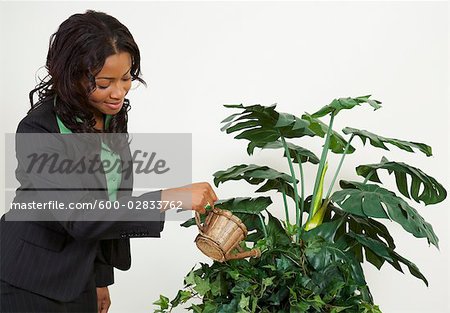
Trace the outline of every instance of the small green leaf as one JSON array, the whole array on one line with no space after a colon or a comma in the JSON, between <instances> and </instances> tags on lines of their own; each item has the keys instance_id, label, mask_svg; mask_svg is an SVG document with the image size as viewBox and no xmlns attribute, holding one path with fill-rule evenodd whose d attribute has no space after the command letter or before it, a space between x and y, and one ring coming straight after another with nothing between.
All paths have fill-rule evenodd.
<instances>
[{"instance_id":1,"label":"small green leaf","mask_svg":"<svg viewBox=\"0 0 450 313\"><path fill-rule=\"evenodd\" d=\"M351 309L351 306L344 306L346 307L340 306L336 306L331 309L330 313L334 313L345 312L345 310L350 309Z\"/></svg>"},{"instance_id":2,"label":"small green leaf","mask_svg":"<svg viewBox=\"0 0 450 313\"><path fill-rule=\"evenodd\" d=\"M221 274L219 274L215 280L210 284L211 292L213 296L219 296L226 292L226 284L227 286L224 276Z\"/></svg>"},{"instance_id":3,"label":"small green leaf","mask_svg":"<svg viewBox=\"0 0 450 313\"><path fill-rule=\"evenodd\" d=\"M238 300L237 298L233 298L230 303L220 304L219 303L217 313L234 313L238 312Z\"/></svg>"},{"instance_id":4,"label":"small green leaf","mask_svg":"<svg viewBox=\"0 0 450 313\"><path fill-rule=\"evenodd\" d=\"M186 277L185 276L184 282L186 286L194 285L196 284L195 279L194 269L191 269L191 270Z\"/></svg>"},{"instance_id":5,"label":"small green leaf","mask_svg":"<svg viewBox=\"0 0 450 313\"><path fill-rule=\"evenodd\" d=\"M321 298L320 295L314 295L313 299L309 301L312 306L313 307L317 310L321 310L324 307L325 303Z\"/></svg>"},{"instance_id":6,"label":"small green leaf","mask_svg":"<svg viewBox=\"0 0 450 313\"><path fill-rule=\"evenodd\" d=\"M243 294L241 294L241 297L239 302L238 307L240 310L247 310L249 306L250 302L250 297L248 297Z\"/></svg>"},{"instance_id":7,"label":"small green leaf","mask_svg":"<svg viewBox=\"0 0 450 313\"><path fill-rule=\"evenodd\" d=\"M276 259L275 261L276 263L276 270L283 272L285 272L289 270L292 266L292 261L289 260L286 256L282 255L281 256L281 257Z\"/></svg>"},{"instance_id":8,"label":"small green leaf","mask_svg":"<svg viewBox=\"0 0 450 313\"><path fill-rule=\"evenodd\" d=\"M161 307L161 310L165 310L169 308L169 298L166 297L162 295L161 294L159 300L156 301L152 304L154 304Z\"/></svg>"},{"instance_id":9,"label":"small green leaf","mask_svg":"<svg viewBox=\"0 0 450 313\"><path fill-rule=\"evenodd\" d=\"M208 301L204 303L206 304L205 305L202 311L202 313L216 313L217 311L218 305L213 301Z\"/></svg>"},{"instance_id":10,"label":"small green leaf","mask_svg":"<svg viewBox=\"0 0 450 313\"><path fill-rule=\"evenodd\" d=\"M228 271L228 273L232 278L232 279L236 280L240 277L240 273L236 270L230 270L232 271Z\"/></svg>"},{"instance_id":11,"label":"small green leaf","mask_svg":"<svg viewBox=\"0 0 450 313\"><path fill-rule=\"evenodd\" d=\"M203 309L202 307L198 305L192 304L188 309L188 310L192 310L195 313L203 313Z\"/></svg>"},{"instance_id":12,"label":"small green leaf","mask_svg":"<svg viewBox=\"0 0 450 313\"><path fill-rule=\"evenodd\" d=\"M211 290L209 279L207 279L205 280L198 276L194 276L195 285L194 288L201 296L204 296L207 292Z\"/></svg>"},{"instance_id":13,"label":"small green leaf","mask_svg":"<svg viewBox=\"0 0 450 313\"><path fill-rule=\"evenodd\" d=\"M273 285L273 282L276 277L277 276L271 276L273 277L268 277L263 279L262 282L263 289L267 289L266 288Z\"/></svg>"},{"instance_id":14,"label":"small green leaf","mask_svg":"<svg viewBox=\"0 0 450 313\"><path fill-rule=\"evenodd\" d=\"M235 281L234 287L232 288L230 292L235 295L240 295L240 294L248 292L251 289L252 285L247 279L242 278L239 280Z\"/></svg>"},{"instance_id":15,"label":"small green leaf","mask_svg":"<svg viewBox=\"0 0 450 313\"><path fill-rule=\"evenodd\" d=\"M188 290L179 290L176 296L170 303L171 303L172 307L176 307L177 306L181 303L184 303L193 297L192 293Z\"/></svg>"}]
</instances>

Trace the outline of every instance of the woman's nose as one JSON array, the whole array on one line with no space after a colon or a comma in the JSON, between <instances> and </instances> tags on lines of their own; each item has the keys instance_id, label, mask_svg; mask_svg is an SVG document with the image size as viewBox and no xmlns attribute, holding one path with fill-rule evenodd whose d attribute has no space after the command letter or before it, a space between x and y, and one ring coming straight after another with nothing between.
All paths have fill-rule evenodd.
<instances>
[{"instance_id":1,"label":"woman's nose","mask_svg":"<svg viewBox=\"0 0 450 313\"><path fill-rule=\"evenodd\" d=\"M114 87L111 91L111 98L116 99L123 99L125 96L127 92L127 89L123 86L120 84L118 84L114 86Z\"/></svg>"}]
</instances>

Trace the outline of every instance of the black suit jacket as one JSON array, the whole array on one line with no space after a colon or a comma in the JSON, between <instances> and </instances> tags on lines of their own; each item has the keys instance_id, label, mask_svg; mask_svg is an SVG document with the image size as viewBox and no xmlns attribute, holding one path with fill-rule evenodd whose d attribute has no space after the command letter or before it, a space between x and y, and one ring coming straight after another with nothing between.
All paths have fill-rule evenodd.
<instances>
[{"instance_id":1,"label":"black suit jacket","mask_svg":"<svg viewBox=\"0 0 450 313\"><path fill-rule=\"evenodd\" d=\"M110 285L114 282L113 267L123 270L129 269L131 265L130 244L129 237L159 237L164 225L164 215L154 210L152 220L141 221L7 221L4 214L0 220L0 279L18 287L61 301L72 301L83 291L94 274L97 287ZM66 146L59 146L58 140L41 142L37 140L18 145L16 136L16 150L16 154L18 161L16 176L21 185L16 192L15 202L46 201L50 200L41 188L67 187L67 177L55 175L43 177L37 173L25 171L27 160L20 156L35 151L42 151L56 149L60 154L69 153ZM60 199L51 199L69 202L92 202L99 199L108 200L105 175L87 173L70 180L70 187L75 187L77 192L54 193L53 197L65 197ZM31 111L19 124L17 133L60 133L53 107L53 101L47 101ZM160 201L161 191L145 193L138 197L132 197L132 177L123 176L117 196L119 202L126 203L130 201ZM80 152L99 153L101 147L84 147L88 149ZM120 153L122 158L131 159L129 148ZM94 186L98 188L85 188Z\"/></svg>"}]
</instances>

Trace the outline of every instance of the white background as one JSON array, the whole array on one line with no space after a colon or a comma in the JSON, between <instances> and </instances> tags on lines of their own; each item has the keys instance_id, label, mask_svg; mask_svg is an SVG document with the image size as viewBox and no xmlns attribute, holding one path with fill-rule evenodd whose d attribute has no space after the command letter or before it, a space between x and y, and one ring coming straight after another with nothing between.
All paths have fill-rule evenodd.
<instances>
[{"instance_id":1,"label":"white background","mask_svg":"<svg viewBox=\"0 0 450 313\"><path fill-rule=\"evenodd\" d=\"M29 108L28 93L35 85L35 76L44 64L50 36L67 16L90 9L100 10L115 16L130 29L141 49L143 74L149 88L141 87L131 93L130 132L188 132L193 134L193 181L212 181L212 173L240 163L266 164L287 171L280 152L256 152L252 158L245 155L246 143L220 132L220 121L233 112L221 106L226 103L265 104L278 103L278 110L299 115L306 111L312 113L336 97L370 95L383 102L383 108L374 113L368 106L340 113L335 122L337 131L346 126L366 129L384 136L428 143L433 147L434 156L429 158L419 154L410 154L392 147L391 152L368 147L363 148L358 138L354 141L357 153L349 157L342 171L342 178L357 180L354 169L357 165L378 162L383 154L391 160L402 161L421 168L449 188L448 63L448 2L247 2L63 2L0 3L0 88L3 132L15 132L18 123ZM386 265L379 271L369 264L365 266L367 279L376 303L387 313L412 312L449 313L449 217L447 201L439 205L427 207L411 202L433 226L440 239L440 251L427 245L426 239L416 239L391 222L385 221L396 240L399 253L416 263L430 282L429 288L409 274L405 267L405 276ZM179 227L179 222L167 222L161 239L132 239L132 268L127 272L115 271L116 282L110 289L112 301L111 313L152 312L152 303L161 293L173 298L182 284L184 275L199 261L209 262L195 247L196 228L186 229ZM230 182L215 189L219 197L250 196L255 189L238 182ZM302 144L320 154L321 142L305 140ZM326 187L330 180L339 159L332 154ZM283 215L278 194L272 210L278 217ZM307 190L311 190L314 168L307 167ZM381 175L388 187L395 188L393 177Z\"/></svg>"}]
</instances>

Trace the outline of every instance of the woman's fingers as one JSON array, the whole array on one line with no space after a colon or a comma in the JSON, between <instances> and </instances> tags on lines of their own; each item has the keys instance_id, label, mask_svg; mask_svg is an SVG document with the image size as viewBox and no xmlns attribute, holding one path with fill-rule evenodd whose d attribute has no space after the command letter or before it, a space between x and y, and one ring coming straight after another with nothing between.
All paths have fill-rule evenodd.
<instances>
[{"instance_id":1,"label":"woman's fingers","mask_svg":"<svg viewBox=\"0 0 450 313\"><path fill-rule=\"evenodd\" d=\"M213 189L209 183L203 183L205 184L205 188L207 189L210 196L210 197L213 201L214 202L218 200L218 198L216 194ZM211 205L213 204L211 203L210 203Z\"/></svg>"},{"instance_id":2,"label":"woman's fingers","mask_svg":"<svg viewBox=\"0 0 450 313\"><path fill-rule=\"evenodd\" d=\"M192 185L192 195L193 201L192 205L193 209L203 214L206 212L205 208L208 204L212 206L217 199L215 193L209 183L204 182L202 183L196 183Z\"/></svg>"},{"instance_id":3,"label":"woman's fingers","mask_svg":"<svg viewBox=\"0 0 450 313\"><path fill-rule=\"evenodd\" d=\"M197 211L202 214L206 213L205 207L209 204L209 205L213 206L218 199L216 194L210 184L206 182L200 182L178 188L167 189L162 191L162 201L182 201L184 209L188 209Z\"/></svg>"}]
</instances>

